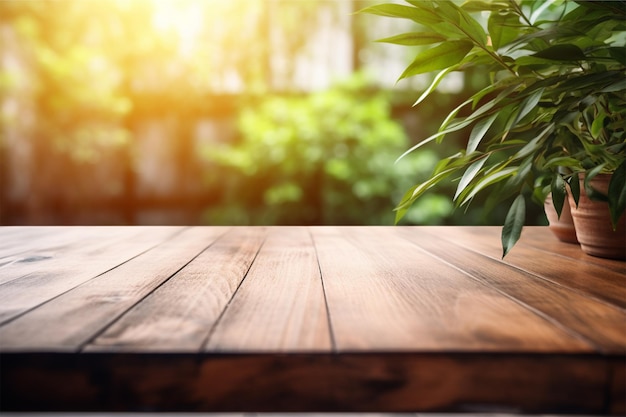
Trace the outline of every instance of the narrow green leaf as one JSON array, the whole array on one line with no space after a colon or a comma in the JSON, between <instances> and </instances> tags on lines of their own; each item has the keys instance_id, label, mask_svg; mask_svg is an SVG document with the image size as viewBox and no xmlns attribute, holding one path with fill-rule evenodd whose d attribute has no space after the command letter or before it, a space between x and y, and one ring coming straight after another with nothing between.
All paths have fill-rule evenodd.
<instances>
[{"instance_id":1,"label":"narrow green leaf","mask_svg":"<svg viewBox=\"0 0 626 417\"><path fill-rule=\"evenodd\" d=\"M396 163L410 153L432 141L453 131L455 131L455 129L451 129L449 130L445 130L437 133L421 141L407 150L396 159Z\"/></svg>"},{"instance_id":2,"label":"narrow green leaf","mask_svg":"<svg viewBox=\"0 0 626 417\"><path fill-rule=\"evenodd\" d=\"M471 37L471 39L479 45L483 47L487 47L487 35L485 32L485 30L478 21L474 19L471 15L464 10L455 6L457 9L460 16L460 21L459 23L462 30Z\"/></svg>"},{"instance_id":3,"label":"narrow green leaf","mask_svg":"<svg viewBox=\"0 0 626 417\"><path fill-rule=\"evenodd\" d=\"M430 26L438 23L443 21L437 10L436 10L432 1L428 1L422 0L415 1L407 0L407 2L416 8L418 17L414 18L416 22L426 26Z\"/></svg>"},{"instance_id":4,"label":"narrow green leaf","mask_svg":"<svg viewBox=\"0 0 626 417\"><path fill-rule=\"evenodd\" d=\"M612 47L610 48L609 49L609 53L612 58L620 63L624 66L626 66L626 50L622 47Z\"/></svg>"},{"instance_id":5,"label":"narrow green leaf","mask_svg":"<svg viewBox=\"0 0 626 417\"><path fill-rule=\"evenodd\" d=\"M507 2L487 1L473 0L469 0L464 2L461 6L464 10L470 12L493 11L498 11L502 9L507 6Z\"/></svg>"},{"instance_id":6,"label":"narrow green leaf","mask_svg":"<svg viewBox=\"0 0 626 417\"><path fill-rule=\"evenodd\" d=\"M613 228L615 229L617 225L619 218L623 215L626 210L626 160L624 160L613 173L608 190L609 207Z\"/></svg>"},{"instance_id":7,"label":"narrow green leaf","mask_svg":"<svg viewBox=\"0 0 626 417\"><path fill-rule=\"evenodd\" d=\"M431 188L457 170L457 168L450 168L435 175L430 178L426 181L418 185L413 187L406 193L401 201L396 208L396 210L401 210L406 209L419 197Z\"/></svg>"},{"instance_id":8,"label":"narrow green leaf","mask_svg":"<svg viewBox=\"0 0 626 417\"><path fill-rule=\"evenodd\" d=\"M513 157L514 160L523 158L535 152L539 148L543 146L544 141L554 130L554 124L550 124L540 133L517 152Z\"/></svg>"},{"instance_id":9,"label":"narrow green leaf","mask_svg":"<svg viewBox=\"0 0 626 417\"><path fill-rule=\"evenodd\" d=\"M517 123L521 120L533 110L534 110L541 99L546 88L540 88L525 99L519 106L520 110L516 116L512 126L515 127Z\"/></svg>"},{"instance_id":10,"label":"narrow green leaf","mask_svg":"<svg viewBox=\"0 0 626 417\"><path fill-rule=\"evenodd\" d=\"M464 124L457 124L450 128L448 128L439 131L435 134L421 141L415 145L410 148L401 155L396 159L396 163L410 153L421 147L434 140L442 137L449 133L457 131L471 124L471 122L468 122ZM471 102L471 100L467 100L450 113L444 122L442 123L442 127L449 122L448 119L452 119L461 108Z\"/></svg>"},{"instance_id":11,"label":"narrow green leaf","mask_svg":"<svg viewBox=\"0 0 626 417\"><path fill-rule=\"evenodd\" d=\"M458 152L453 155L442 159L436 164L431 175L431 177L443 171L452 167L457 167L458 169L459 164L463 164L467 157L463 152Z\"/></svg>"},{"instance_id":12,"label":"narrow green leaf","mask_svg":"<svg viewBox=\"0 0 626 417\"><path fill-rule=\"evenodd\" d=\"M520 194L516 198L508 211L502 231L502 235L501 237L503 252L502 259L506 256L521 236L521 232L525 221L526 211L524 196Z\"/></svg>"},{"instance_id":13,"label":"narrow green leaf","mask_svg":"<svg viewBox=\"0 0 626 417\"><path fill-rule=\"evenodd\" d=\"M564 156L560 157L556 157L547 159L545 165L544 163L543 168L552 168L562 166L575 166L581 162L577 159L569 156Z\"/></svg>"},{"instance_id":14,"label":"narrow green leaf","mask_svg":"<svg viewBox=\"0 0 626 417\"><path fill-rule=\"evenodd\" d=\"M380 4L378 5L370 6L360 10L356 13L364 13L388 17L401 18L413 20L420 19L420 11L414 7L396 4Z\"/></svg>"},{"instance_id":15,"label":"narrow green leaf","mask_svg":"<svg viewBox=\"0 0 626 417\"><path fill-rule=\"evenodd\" d=\"M557 173L553 177L551 185L551 191L553 203L555 209L559 218L561 214L563 206L565 201L566 195L565 183L561 175Z\"/></svg>"},{"instance_id":16,"label":"narrow green leaf","mask_svg":"<svg viewBox=\"0 0 626 417\"><path fill-rule=\"evenodd\" d=\"M469 52L473 47L473 43L466 41L450 41L429 49L419 54L411 64L407 68L400 77L399 80L415 75L443 69L459 63Z\"/></svg>"},{"instance_id":17,"label":"narrow green leaf","mask_svg":"<svg viewBox=\"0 0 626 417\"><path fill-rule=\"evenodd\" d=\"M430 85L422 94L416 101L413 105L414 107L420 103L425 99L432 93L447 74L452 71L453 67L447 68L437 74Z\"/></svg>"},{"instance_id":18,"label":"narrow green leaf","mask_svg":"<svg viewBox=\"0 0 626 417\"><path fill-rule=\"evenodd\" d=\"M496 119L499 114L495 113L494 114L485 119L481 120L475 125L470 134L467 147L467 153L474 152L478 147L481 141L493 123Z\"/></svg>"},{"instance_id":19,"label":"narrow green leaf","mask_svg":"<svg viewBox=\"0 0 626 417\"><path fill-rule=\"evenodd\" d=\"M597 92L603 93L601 92L617 92L626 90L626 79L623 79L604 88L603 88Z\"/></svg>"},{"instance_id":20,"label":"narrow green leaf","mask_svg":"<svg viewBox=\"0 0 626 417\"><path fill-rule=\"evenodd\" d=\"M404 216L408 210L411 204L406 204L410 199L414 191L419 185L415 185L408 190L403 196L400 202L394 211L396 211L395 218L395 224L398 224Z\"/></svg>"},{"instance_id":21,"label":"narrow green leaf","mask_svg":"<svg viewBox=\"0 0 626 417\"><path fill-rule=\"evenodd\" d=\"M545 59L559 61L579 61L587 59L587 58L583 51L578 46L571 44L563 44L561 45L555 45L542 50L532 55L532 56Z\"/></svg>"},{"instance_id":22,"label":"narrow green leaf","mask_svg":"<svg viewBox=\"0 0 626 417\"><path fill-rule=\"evenodd\" d=\"M468 168L464 173L457 187L453 200L456 200L460 194L464 191L468 184L473 180L489 157L483 157L472 164Z\"/></svg>"},{"instance_id":23,"label":"narrow green leaf","mask_svg":"<svg viewBox=\"0 0 626 417\"><path fill-rule=\"evenodd\" d=\"M570 178L569 180L570 192L574 200L576 209L578 207L580 195L580 182L579 178L578 173L574 173Z\"/></svg>"},{"instance_id":24,"label":"narrow green leaf","mask_svg":"<svg viewBox=\"0 0 626 417\"><path fill-rule=\"evenodd\" d=\"M441 124L439 128L439 131L443 131L443 130L447 129L448 125L453 121L461 109L472 102L471 98L462 103L454 109L449 113Z\"/></svg>"},{"instance_id":25,"label":"narrow green leaf","mask_svg":"<svg viewBox=\"0 0 626 417\"><path fill-rule=\"evenodd\" d=\"M507 13L503 14L499 13L491 13L488 22L488 28L493 48L497 50L517 38L519 34L519 16L513 13Z\"/></svg>"},{"instance_id":26,"label":"narrow green leaf","mask_svg":"<svg viewBox=\"0 0 626 417\"><path fill-rule=\"evenodd\" d=\"M607 164L607 161L601 164L586 172L585 177L583 182L584 186L585 192L589 198L593 200L604 201L608 201L608 197L591 186L590 181L597 175L602 172L604 168Z\"/></svg>"},{"instance_id":27,"label":"narrow green leaf","mask_svg":"<svg viewBox=\"0 0 626 417\"><path fill-rule=\"evenodd\" d=\"M450 1L437 1L438 9L438 13L446 20L458 26L460 19L460 15L458 7L454 3Z\"/></svg>"},{"instance_id":28,"label":"narrow green leaf","mask_svg":"<svg viewBox=\"0 0 626 417\"><path fill-rule=\"evenodd\" d=\"M447 38L439 34L431 32L411 32L377 40L377 42L391 43L392 44L413 46L416 45L427 45L441 42L446 41Z\"/></svg>"},{"instance_id":29,"label":"narrow green leaf","mask_svg":"<svg viewBox=\"0 0 626 417\"><path fill-rule=\"evenodd\" d=\"M593 137L596 138L600 135L601 132L604 127L604 123L607 116L605 112L604 113L603 111L598 114L595 117L591 126L590 132Z\"/></svg>"},{"instance_id":30,"label":"narrow green leaf","mask_svg":"<svg viewBox=\"0 0 626 417\"><path fill-rule=\"evenodd\" d=\"M502 169L502 167L498 167L498 168L490 173L481 179L464 198L460 205L464 205L468 202L473 199L476 194L477 194L485 188L493 184L503 180L510 176L516 174L514 173L518 171L518 167L510 167Z\"/></svg>"}]
</instances>

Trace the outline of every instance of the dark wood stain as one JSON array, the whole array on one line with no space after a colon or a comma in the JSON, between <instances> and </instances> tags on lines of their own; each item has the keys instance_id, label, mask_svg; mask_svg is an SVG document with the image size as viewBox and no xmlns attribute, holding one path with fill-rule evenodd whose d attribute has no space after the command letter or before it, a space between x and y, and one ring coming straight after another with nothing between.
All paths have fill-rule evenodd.
<instances>
[{"instance_id":1,"label":"dark wood stain","mask_svg":"<svg viewBox=\"0 0 626 417\"><path fill-rule=\"evenodd\" d=\"M379 412L444 412L625 415L626 406L626 264L583 256L570 245L553 241L546 227L527 228L514 251L501 260L498 227L324 227L30 228L0 228L0 411L68 411Z\"/></svg>"}]
</instances>

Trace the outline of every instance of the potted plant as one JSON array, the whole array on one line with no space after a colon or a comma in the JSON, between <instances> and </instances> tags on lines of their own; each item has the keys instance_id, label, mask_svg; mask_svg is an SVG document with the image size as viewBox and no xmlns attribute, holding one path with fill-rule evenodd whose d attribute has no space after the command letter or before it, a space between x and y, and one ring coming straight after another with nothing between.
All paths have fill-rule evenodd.
<instances>
[{"instance_id":1,"label":"potted plant","mask_svg":"<svg viewBox=\"0 0 626 417\"><path fill-rule=\"evenodd\" d=\"M508 199L512 200L502 231L503 257L519 239L524 224L527 200L531 199L541 204L549 193L559 214L566 199L566 184L571 189L572 201L577 205L580 194L579 178L584 178L583 187L591 191L590 180L602 173L613 173L605 194L614 227L626 209L626 135L624 129L626 78L625 36L626 2L547 1L468 1L460 5L451 1L430 1L418 0L400 4L382 4L366 8L361 12L412 20L422 29L380 40L389 43L413 46L428 45L418 51L415 58L401 75L400 79L424 73L436 73L431 84L414 104L422 103L447 75L453 72L479 68L489 79L489 85L477 91L445 117L438 131L406 151L401 157L431 142L440 142L451 132L467 131L467 143L439 162L429 179L410 188L396 208L398 221L415 201L430 189L453 177L459 180L453 200L457 206L469 205L478 194L487 194L489 204L497 204ZM601 194L596 190L591 197L598 198Z\"/></svg>"}]
</instances>

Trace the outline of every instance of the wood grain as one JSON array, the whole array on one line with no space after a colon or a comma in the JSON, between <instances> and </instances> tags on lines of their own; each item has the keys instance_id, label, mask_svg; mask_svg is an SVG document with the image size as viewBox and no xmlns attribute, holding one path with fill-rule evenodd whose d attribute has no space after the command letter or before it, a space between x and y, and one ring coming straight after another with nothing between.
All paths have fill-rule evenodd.
<instances>
[{"instance_id":1,"label":"wood grain","mask_svg":"<svg viewBox=\"0 0 626 417\"><path fill-rule=\"evenodd\" d=\"M199 351L214 325L249 269L267 233L267 228L235 228L221 238L111 326L88 347L87 351Z\"/></svg>"},{"instance_id":2,"label":"wood grain","mask_svg":"<svg viewBox=\"0 0 626 417\"><path fill-rule=\"evenodd\" d=\"M423 228L396 228L397 233L439 259L463 271L474 279L497 290L507 296L532 309L580 339L588 341L598 349L606 353L619 353L626 352L626 311L596 299L584 296L579 292L547 280L519 269L513 269L500 260L476 253L466 247L465 241L455 243L437 238L439 229ZM554 259L545 254L542 262L549 263ZM543 256L539 252L536 257Z\"/></svg>"},{"instance_id":3,"label":"wood grain","mask_svg":"<svg viewBox=\"0 0 626 417\"><path fill-rule=\"evenodd\" d=\"M586 262L585 258L580 260L575 260L561 256L546 257L542 255L543 247L538 249L530 245L521 244L514 247L504 260L507 264L548 280L570 288L588 296L592 296L626 310L626 268L622 273L597 265L596 263ZM501 258L500 242L497 228L467 227L458 228L452 235L449 229L440 226L435 232L439 238L444 238L450 241L465 242L467 248L497 259Z\"/></svg>"},{"instance_id":4,"label":"wood grain","mask_svg":"<svg viewBox=\"0 0 626 417\"><path fill-rule=\"evenodd\" d=\"M62 254L58 254L58 261L44 259L38 262L40 269L0 285L0 323L5 323L50 300L124 263L171 236L179 232L181 228L155 228L136 234L130 239L131 235L125 235L123 239L116 238L112 240L100 239L99 234L86 231L75 241L79 244L83 238L88 241L93 240L98 242L95 247L85 243L88 249L76 258L67 257ZM0 277L6 276L6 270L0 270ZM101 246L103 243L116 243L112 246Z\"/></svg>"},{"instance_id":5,"label":"wood grain","mask_svg":"<svg viewBox=\"0 0 626 417\"><path fill-rule=\"evenodd\" d=\"M305 411L364 412L439 412L584 414L598 415L606 412L605 379L606 361L601 358L575 355L507 355L446 353L386 353L303 354L186 354L104 354L90 355L88 361L81 355L58 354L54 355L3 354L0 358L6 364L0 377L0 392L4 400L2 406L5 411L31 410L62 411L208 411L301 412Z\"/></svg>"},{"instance_id":6,"label":"wood grain","mask_svg":"<svg viewBox=\"0 0 626 417\"><path fill-rule=\"evenodd\" d=\"M609 390L607 411L609 414L622 416L626 415L626 359L623 354L619 356L610 357L608 365L609 379Z\"/></svg>"},{"instance_id":7,"label":"wood grain","mask_svg":"<svg viewBox=\"0 0 626 417\"><path fill-rule=\"evenodd\" d=\"M326 290L331 321L338 351L365 350L508 351L559 351L584 352L593 349L590 345L490 287L480 284L455 268L432 257L395 235L391 229L382 227L346 228L316 228L313 233Z\"/></svg>"},{"instance_id":8,"label":"wood grain","mask_svg":"<svg viewBox=\"0 0 626 417\"><path fill-rule=\"evenodd\" d=\"M136 238L142 234L153 238L158 238L158 231L139 228L111 227L102 228L94 227L69 229L72 233L59 237L55 234L50 236L46 239L36 239L30 243L34 249L23 251L0 269L0 284L4 284L13 280L44 270L49 273L54 273L58 271L66 271L72 268L79 268L84 269L84 264L92 260L95 254L100 254L110 248L119 248L120 243Z\"/></svg>"},{"instance_id":9,"label":"wood grain","mask_svg":"<svg viewBox=\"0 0 626 417\"><path fill-rule=\"evenodd\" d=\"M29 226L10 226L0 228L0 258L13 255L23 251L36 249L42 246L40 242L48 242L58 240L63 240L66 236L70 236L70 241L77 229L58 226L35 227Z\"/></svg>"},{"instance_id":10,"label":"wood grain","mask_svg":"<svg viewBox=\"0 0 626 417\"><path fill-rule=\"evenodd\" d=\"M327 351L331 350L331 342L323 290L315 251L308 230L302 227L277 227L272 229L245 279L232 300L208 341L206 350L213 352L247 352L270 351L276 352Z\"/></svg>"},{"instance_id":11,"label":"wood grain","mask_svg":"<svg viewBox=\"0 0 626 417\"><path fill-rule=\"evenodd\" d=\"M187 228L163 243L119 266L47 302L36 309L0 327L0 350L60 350L75 351L79 350L109 324L183 267L226 231L222 228L198 228Z\"/></svg>"},{"instance_id":12,"label":"wood grain","mask_svg":"<svg viewBox=\"0 0 626 417\"><path fill-rule=\"evenodd\" d=\"M526 227L519 244L525 247L536 248L540 247L542 251L550 252L569 258L603 267L622 274L626 274L626 263L622 261L591 256L584 253L578 244L565 244L557 239L552 232L545 228L539 227ZM499 237L495 236L496 240Z\"/></svg>"},{"instance_id":13,"label":"wood grain","mask_svg":"<svg viewBox=\"0 0 626 417\"><path fill-rule=\"evenodd\" d=\"M626 272L620 263L581 256L571 246L552 241L547 228L528 228L515 249L502 261L498 227L327 227L320 227L60 228L0 228L0 305L0 411L67 411L382 412L442 412L622 415L626 414Z\"/></svg>"}]
</instances>

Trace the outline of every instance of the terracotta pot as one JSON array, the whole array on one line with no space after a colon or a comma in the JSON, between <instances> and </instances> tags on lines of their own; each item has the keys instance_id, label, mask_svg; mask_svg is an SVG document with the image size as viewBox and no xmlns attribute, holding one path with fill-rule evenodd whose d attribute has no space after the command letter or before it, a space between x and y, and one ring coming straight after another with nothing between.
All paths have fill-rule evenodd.
<instances>
[{"instance_id":1,"label":"terracotta pot","mask_svg":"<svg viewBox=\"0 0 626 417\"><path fill-rule=\"evenodd\" d=\"M580 197L577 209L573 197L569 195L571 211L575 226L577 237L583 251L589 255L606 258L626 260L626 215L622 215L618 222L617 229L613 230L608 206L606 202L591 200L586 196L582 177L580 183ZM595 189L606 194L611 176L607 174L599 174L591 180L590 185Z\"/></svg>"},{"instance_id":2,"label":"terracotta pot","mask_svg":"<svg viewBox=\"0 0 626 417\"><path fill-rule=\"evenodd\" d=\"M558 239L563 242L577 244L578 242L575 228L571 213L568 199L565 200L562 209L560 219L553 204L552 196L549 194L544 203L544 210L549 223L549 228Z\"/></svg>"}]
</instances>

